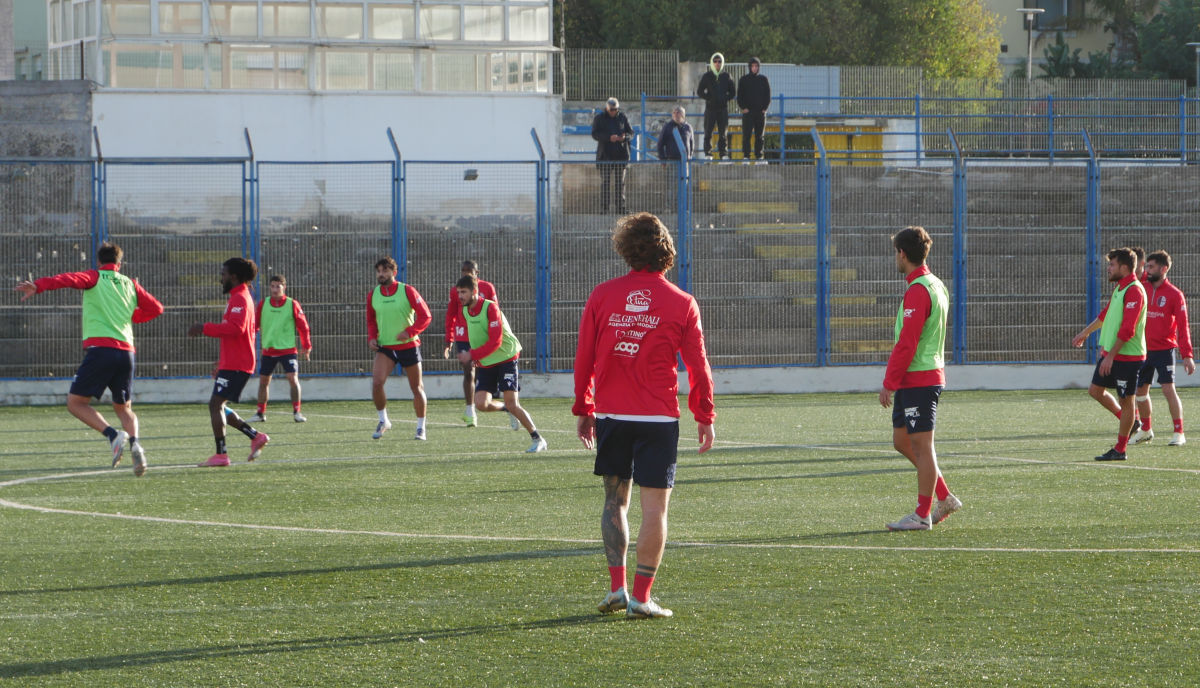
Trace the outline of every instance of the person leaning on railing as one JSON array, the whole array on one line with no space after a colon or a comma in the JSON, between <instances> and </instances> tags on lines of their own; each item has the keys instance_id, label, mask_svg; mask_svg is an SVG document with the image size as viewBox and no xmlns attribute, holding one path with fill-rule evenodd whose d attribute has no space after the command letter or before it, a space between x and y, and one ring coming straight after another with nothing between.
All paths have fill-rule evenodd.
<instances>
[{"instance_id":1,"label":"person leaning on railing","mask_svg":"<svg viewBox=\"0 0 1200 688\"><path fill-rule=\"evenodd\" d=\"M676 105L672 112L671 120L664 125L660 133L657 146L657 155L660 160L676 160L692 158L694 153L694 135L692 127L686 120L686 111L682 106ZM677 130L685 148L682 155L676 142L674 134Z\"/></svg>"}]
</instances>

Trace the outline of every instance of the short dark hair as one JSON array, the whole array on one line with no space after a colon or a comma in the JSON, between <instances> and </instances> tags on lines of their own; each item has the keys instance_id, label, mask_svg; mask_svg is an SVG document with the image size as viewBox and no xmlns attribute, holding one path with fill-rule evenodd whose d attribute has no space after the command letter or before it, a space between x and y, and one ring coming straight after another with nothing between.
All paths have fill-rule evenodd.
<instances>
[{"instance_id":1,"label":"short dark hair","mask_svg":"<svg viewBox=\"0 0 1200 688\"><path fill-rule=\"evenodd\" d=\"M1131 248L1127 247L1123 247L1110 250L1107 255L1108 260L1115 260L1119 265L1123 265L1129 268L1131 272L1136 269L1137 261L1135 251Z\"/></svg>"},{"instance_id":2,"label":"short dark hair","mask_svg":"<svg viewBox=\"0 0 1200 688\"><path fill-rule=\"evenodd\" d=\"M227 268L230 274L237 278L241 284L245 284L254 280L258 272L257 266L253 260L240 257L233 257L224 262L223 266Z\"/></svg>"},{"instance_id":3,"label":"short dark hair","mask_svg":"<svg viewBox=\"0 0 1200 688\"><path fill-rule=\"evenodd\" d=\"M892 236L892 241L894 248L904 253L909 262L915 265L920 265L925 262L931 250L932 239L926 230L919 226L910 226L903 229Z\"/></svg>"},{"instance_id":4,"label":"short dark hair","mask_svg":"<svg viewBox=\"0 0 1200 688\"><path fill-rule=\"evenodd\" d=\"M1169 268L1172 263L1170 255L1164 250L1158 250L1149 254L1146 258L1147 261L1152 261Z\"/></svg>"},{"instance_id":5,"label":"short dark hair","mask_svg":"<svg viewBox=\"0 0 1200 688\"><path fill-rule=\"evenodd\" d=\"M387 268L393 271L398 271L398 266L395 260L390 256L379 259L376 263L374 268L378 269L382 267Z\"/></svg>"},{"instance_id":6,"label":"short dark hair","mask_svg":"<svg viewBox=\"0 0 1200 688\"><path fill-rule=\"evenodd\" d=\"M97 251L97 259L100 264L120 264L123 258L123 251L116 243L105 242L100 245Z\"/></svg>"},{"instance_id":7,"label":"short dark hair","mask_svg":"<svg viewBox=\"0 0 1200 688\"><path fill-rule=\"evenodd\" d=\"M286 278L281 275L272 275L269 280L269 282L278 282L286 286L287 282Z\"/></svg>"},{"instance_id":8,"label":"short dark hair","mask_svg":"<svg viewBox=\"0 0 1200 688\"><path fill-rule=\"evenodd\" d=\"M462 270L467 270L475 274L479 273L478 266L476 262L472 260L464 260L461 267Z\"/></svg>"},{"instance_id":9,"label":"short dark hair","mask_svg":"<svg viewBox=\"0 0 1200 688\"><path fill-rule=\"evenodd\" d=\"M473 291L478 289L478 280L476 277L469 275L464 275L459 278L456 283L456 288L467 288L473 290Z\"/></svg>"},{"instance_id":10,"label":"short dark hair","mask_svg":"<svg viewBox=\"0 0 1200 688\"><path fill-rule=\"evenodd\" d=\"M633 270L651 270L657 272L665 272L673 266L676 258L676 251L668 229L658 217L648 212L642 212L629 215L621 218L612 235L613 247Z\"/></svg>"},{"instance_id":11,"label":"short dark hair","mask_svg":"<svg viewBox=\"0 0 1200 688\"><path fill-rule=\"evenodd\" d=\"M1140 265L1144 263L1146 257L1146 253L1143 247L1139 246L1131 246L1130 249L1137 258L1137 264Z\"/></svg>"}]
</instances>

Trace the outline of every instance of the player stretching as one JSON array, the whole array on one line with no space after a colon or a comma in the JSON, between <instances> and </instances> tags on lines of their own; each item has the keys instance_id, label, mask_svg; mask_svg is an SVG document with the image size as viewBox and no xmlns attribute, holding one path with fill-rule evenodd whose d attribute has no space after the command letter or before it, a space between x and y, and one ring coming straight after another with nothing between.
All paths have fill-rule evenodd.
<instances>
[{"instance_id":1,"label":"player stretching","mask_svg":"<svg viewBox=\"0 0 1200 688\"><path fill-rule=\"evenodd\" d=\"M1119 417L1119 430L1116 445L1102 455L1095 457L1097 461L1126 460L1126 450L1131 433L1136 429L1134 418L1136 411L1134 402L1139 372L1146 358L1146 342L1144 334L1146 309L1146 297L1144 288L1135 275L1136 256L1130 248L1118 248L1108 252L1108 279L1116 285L1108 304L1097 319L1073 338L1072 345L1080 348L1099 322L1101 357L1097 364L1089 390L1091 396ZM1105 389L1114 388L1118 391L1119 405Z\"/></svg>"},{"instance_id":2,"label":"player stretching","mask_svg":"<svg viewBox=\"0 0 1200 688\"><path fill-rule=\"evenodd\" d=\"M610 576L610 591L597 608L604 614L625 609L628 618L668 617L674 614L651 599L650 592L666 543L669 501L675 478L679 432L677 353L687 368L689 383L688 405L697 423L700 454L712 448L714 437L713 381L705 350L699 307L694 298L665 279L664 273L674 265L676 251L666 226L653 214L639 213L622 218L612 235L613 246L632 270L627 275L600 284L592 291L581 318L574 368L575 399L572 411L577 417L577 435L587 448L597 447L594 474L602 476L605 495L601 527ZM627 518L633 481L639 485L642 520L636 547L636 569L632 596L626 592L626 563L629 535Z\"/></svg>"},{"instance_id":3,"label":"player stretching","mask_svg":"<svg viewBox=\"0 0 1200 688\"><path fill-rule=\"evenodd\" d=\"M255 367L255 324L254 305L248 286L257 276L257 266L253 261L236 257L223 262L220 277L223 292L230 295L221 323L195 323L188 330L188 336L195 337L202 335L219 339L219 358L214 370L215 384L208 404L216 448L215 454L199 466L216 467L231 465L226 450L226 424L230 425L244 434L252 441L247 461L253 461L260 456L262 449L270 440L267 434L256 430L226 406L227 402L237 402Z\"/></svg>"},{"instance_id":4,"label":"player stretching","mask_svg":"<svg viewBox=\"0 0 1200 688\"><path fill-rule=\"evenodd\" d=\"M1179 349L1184 368L1189 376L1195 371L1185 297L1180 289L1168 281L1167 274L1172 264L1169 253L1159 250L1147 256L1145 271L1148 294L1145 334L1148 349L1145 362L1140 371L1136 398L1142 423L1141 429L1131 437L1133 443L1150 442L1154 437L1151 422L1152 405L1148 394L1156 372L1174 424L1173 436L1168 446L1183 446L1186 442L1182 424L1182 405L1174 384L1175 348Z\"/></svg>"},{"instance_id":5,"label":"player stretching","mask_svg":"<svg viewBox=\"0 0 1200 688\"><path fill-rule=\"evenodd\" d=\"M518 361L521 350L520 342L512 333L506 318L496 303L486 299L479 292L477 278L471 275L463 275L456 284L459 299L464 305L461 313L469 339L467 350L458 352L459 363L479 367L473 404L482 412L508 411L510 419L514 419L530 433L532 444L526 453L537 453L547 449L547 443L537 430L530 415L519 403L519 372ZM494 394L501 394L505 402L501 403L493 399Z\"/></svg>"},{"instance_id":6,"label":"player stretching","mask_svg":"<svg viewBox=\"0 0 1200 688\"><path fill-rule=\"evenodd\" d=\"M445 331L446 345L442 357L449 359L453 349L458 352L469 351L471 347L462 315L463 305L459 298L457 284L451 288L445 319ZM475 388L475 365L469 361L462 364L463 374L463 392L466 405L463 421L470 427L477 426L477 419L474 400ZM461 277L476 277L479 295L483 298L499 305L493 283L478 279L478 266L474 261L468 260L461 264Z\"/></svg>"},{"instance_id":7,"label":"player stretching","mask_svg":"<svg viewBox=\"0 0 1200 688\"><path fill-rule=\"evenodd\" d=\"M147 465L144 451L138 439L138 418L132 410L132 384L135 368L135 354L132 324L150 321L163 312L163 305L136 282L119 273L123 252L119 246L105 242L97 250L98 269L57 275L21 282L14 288L23 294L22 302L37 293L65 288L83 290L82 325L83 346L86 352L69 389L67 404L68 411L86 425L102 433L109 441L114 467L118 464L127 444L131 447L134 474L139 477L145 473ZM106 388L111 391L113 409L124 428L120 431L114 429L90 403L90 397L100 398Z\"/></svg>"},{"instance_id":8,"label":"player stretching","mask_svg":"<svg viewBox=\"0 0 1200 688\"><path fill-rule=\"evenodd\" d=\"M269 397L269 388L273 372L277 365L282 365L290 390L294 422L307 422L301 411L301 389L298 378L298 371L296 339L298 334L300 341L300 350L305 360L309 360L312 347L309 325L299 302L286 295L286 277L275 275L270 278L270 298L259 302L257 309L257 324L262 333L262 357L259 370L259 387L257 399L257 413L249 422L263 422Z\"/></svg>"},{"instance_id":9,"label":"player stretching","mask_svg":"<svg viewBox=\"0 0 1200 688\"><path fill-rule=\"evenodd\" d=\"M432 321L431 311L416 289L396 280L397 264L391 257L379 259L375 265L378 284L367 299L366 316L370 349L375 352L372 381L372 397L380 419L372 438L378 439L393 426L387 414L387 396L384 386L389 376L399 364L409 382L417 424L414 440L426 440L426 413L427 401L423 386L419 335Z\"/></svg>"},{"instance_id":10,"label":"player stretching","mask_svg":"<svg viewBox=\"0 0 1200 688\"><path fill-rule=\"evenodd\" d=\"M895 322L895 343L887 364L885 379L878 399L884 408L896 404L892 415L894 448L908 459L917 469L918 487L917 506L914 512L886 526L891 531L927 530L961 508L962 502L948 490L938 465L934 440L938 400L945 384L944 351L949 295L944 285L926 266L933 241L924 228L912 225L892 236L897 268L906 277L907 287ZM938 501L935 508L933 501L935 493Z\"/></svg>"}]
</instances>

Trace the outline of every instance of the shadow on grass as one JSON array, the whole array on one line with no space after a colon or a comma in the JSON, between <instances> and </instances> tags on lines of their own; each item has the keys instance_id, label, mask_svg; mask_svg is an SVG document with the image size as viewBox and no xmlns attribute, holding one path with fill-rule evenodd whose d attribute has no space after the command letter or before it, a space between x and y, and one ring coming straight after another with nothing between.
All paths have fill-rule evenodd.
<instances>
[{"instance_id":1,"label":"shadow on grass","mask_svg":"<svg viewBox=\"0 0 1200 688\"><path fill-rule=\"evenodd\" d=\"M299 652L437 641L514 632L544 630L611 622L616 618L589 614L524 622L485 624L443 629L430 629L405 632L342 636L333 636L230 645L212 645L204 647L140 652L39 662L29 662L0 665L0 678L17 678L65 674L77 672L145 667L177 662L208 661L218 659L261 656Z\"/></svg>"},{"instance_id":2,"label":"shadow on grass","mask_svg":"<svg viewBox=\"0 0 1200 688\"><path fill-rule=\"evenodd\" d=\"M502 553L417 560L350 566L288 570L284 571L263 571L207 576L127 582L88 586L20 590L0 590L0 597L6 596L108 591L160 586L221 584L300 576L364 572L466 565L578 556L596 556L601 550L598 544L596 547Z\"/></svg>"}]
</instances>

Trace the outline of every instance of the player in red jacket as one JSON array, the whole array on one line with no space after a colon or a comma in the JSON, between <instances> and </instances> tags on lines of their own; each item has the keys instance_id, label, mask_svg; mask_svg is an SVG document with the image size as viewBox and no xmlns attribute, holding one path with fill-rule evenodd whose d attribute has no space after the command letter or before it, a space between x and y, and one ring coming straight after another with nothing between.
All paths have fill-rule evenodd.
<instances>
[{"instance_id":1,"label":"player in red jacket","mask_svg":"<svg viewBox=\"0 0 1200 688\"><path fill-rule=\"evenodd\" d=\"M15 289L23 294L22 302L37 293L65 288L83 290L83 346L86 352L69 389L67 405L69 412L85 424L105 435L112 451L112 466L117 465L127 444L132 448L134 475L143 476L147 466L144 451L138 439L138 419L132 410L131 396L135 365L132 324L150 321L163 312L163 305L134 281L118 273L124 253L119 246L105 242L97 251L98 269L57 275L19 283ZM123 431L115 430L89 402L92 397L99 399L106 389L111 390L113 410L121 421Z\"/></svg>"},{"instance_id":2,"label":"player in red jacket","mask_svg":"<svg viewBox=\"0 0 1200 688\"><path fill-rule=\"evenodd\" d=\"M1179 350L1184 369L1190 376L1195 370L1185 296L1180 289L1167 280L1167 274L1173 264L1168 252L1160 250L1147 255L1145 268L1147 300L1145 334L1147 349L1146 360L1139 372L1138 386L1136 399L1141 420L1141 428L1130 440L1135 443L1150 442L1154 437L1151 422L1152 405L1148 394L1156 372L1173 421L1173 436L1168 446L1181 446L1187 442L1183 430L1182 405L1174 384L1175 360L1175 348Z\"/></svg>"},{"instance_id":3,"label":"player in red jacket","mask_svg":"<svg viewBox=\"0 0 1200 688\"><path fill-rule=\"evenodd\" d=\"M452 355L471 349L465 322L462 315L463 304L460 300L457 283L451 287L445 318L445 348L442 356L448 360ZM463 370L463 392L466 409L462 418L468 427L477 427L477 419L474 401L475 387L475 366L469 362L460 364ZM478 278L479 274L477 262L467 259L461 265L461 277L476 277L478 288L478 296L499 305L494 284Z\"/></svg>"},{"instance_id":4,"label":"player in red jacket","mask_svg":"<svg viewBox=\"0 0 1200 688\"><path fill-rule=\"evenodd\" d=\"M597 448L594 474L602 476L605 494L601 525L611 581L610 592L598 607L603 614L625 609L628 617L669 617L673 613L652 601L649 594L666 542L668 506L675 475L679 433L677 353L682 359L689 376L688 404L697 424L700 453L710 450L714 440L713 380L705 349L699 309L694 298L668 281L663 274L674 265L676 251L666 226L653 214L639 213L622 218L613 235L614 247L632 269L627 275L598 285L590 295L581 318L574 368L575 400L572 411L577 418L577 433L586 448ZM626 592L626 561L629 536L627 518L632 482L639 484L642 519L636 550L637 567L632 595Z\"/></svg>"},{"instance_id":5,"label":"player in red jacket","mask_svg":"<svg viewBox=\"0 0 1200 688\"><path fill-rule=\"evenodd\" d=\"M267 434L256 430L225 405L229 402L237 402L244 387L255 369L255 307L248 286L257 276L257 265L251 260L235 257L224 262L220 275L222 290L230 296L221 323L195 323L187 330L189 338L202 335L220 339L219 357L214 369L215 384L209 403L210 418L216 445L216 453L199 466L229 466L230 462L226 450L226 423L251 438L251 446L247 461L254 461L270 439Z\"/></svg>"}]
</instances>

